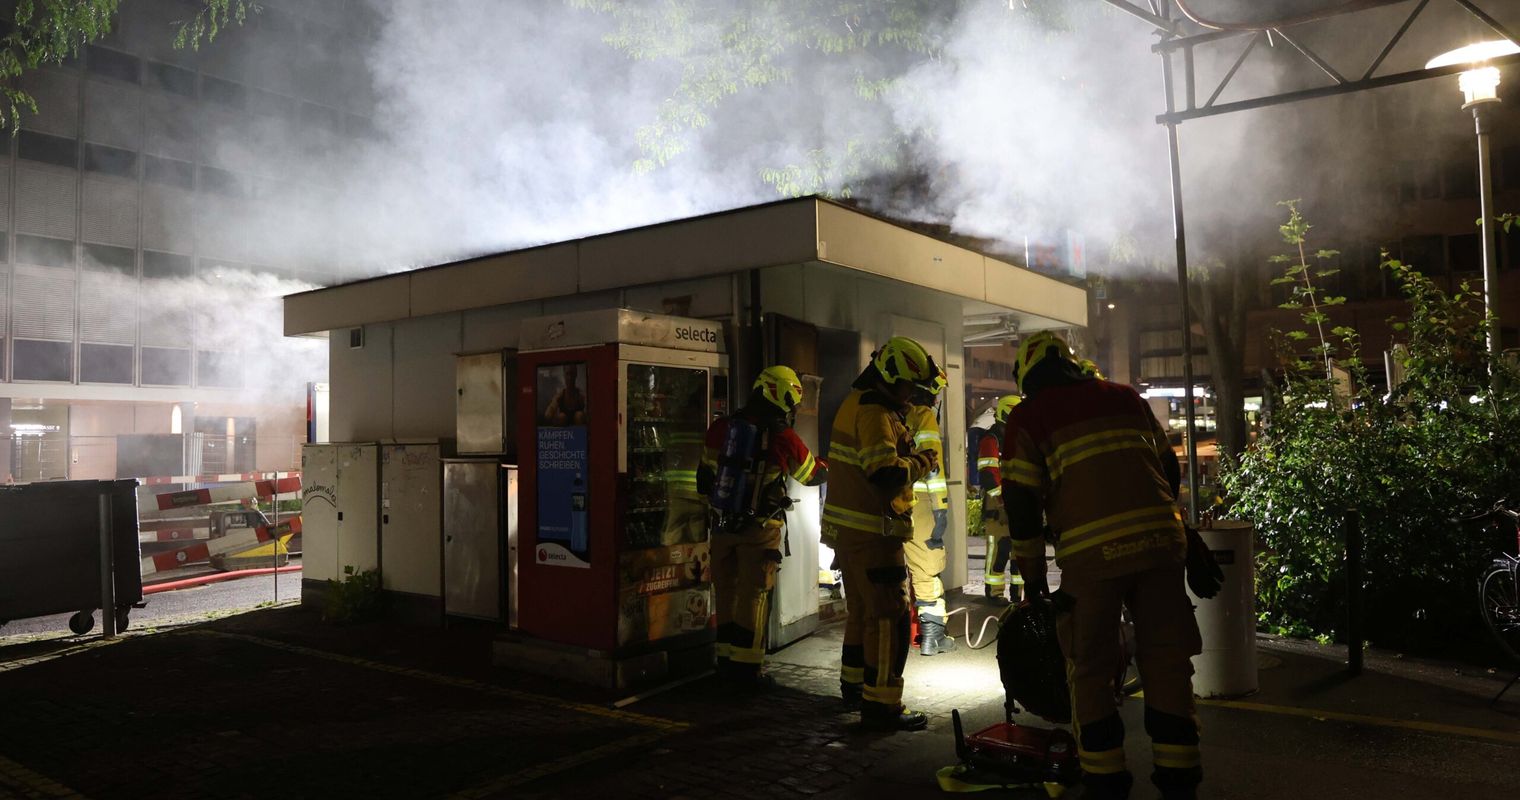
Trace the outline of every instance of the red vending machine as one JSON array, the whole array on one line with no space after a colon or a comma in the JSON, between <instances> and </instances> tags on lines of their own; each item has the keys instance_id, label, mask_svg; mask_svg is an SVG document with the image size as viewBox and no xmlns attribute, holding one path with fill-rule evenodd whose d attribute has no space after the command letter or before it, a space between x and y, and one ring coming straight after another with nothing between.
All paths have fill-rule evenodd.
<instances>
[{"instance_id":1,"label":"red vending machine","mask_svg":"<svg viewBox=\"0 0 1520 800\"><path fill-rule=\"evenodd\" d=\"M525 320L519 354L520 490L517 633L617 665L609 674L619 686L681 672L681 663L704 667L709 663L712 637L711 575L703 503L695 487L706 427L727 406L727 360L721 323L616 309Z\"/></svg>"}]
</instances>

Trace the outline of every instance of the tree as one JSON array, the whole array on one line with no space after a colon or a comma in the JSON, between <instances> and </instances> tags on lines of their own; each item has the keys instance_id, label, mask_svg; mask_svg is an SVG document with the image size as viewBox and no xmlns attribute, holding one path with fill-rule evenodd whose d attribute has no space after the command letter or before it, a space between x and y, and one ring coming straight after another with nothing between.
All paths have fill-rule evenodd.
<instances>
[{"instance_id":1,"label":"tree","mask_svg":"<svg viewBox=\"0 0 1520 800\"><path fill-rule=\"evenodd\" d=\"M644 171L660 168L686 151L694 134L711 123L713 116L743 95L799 79L797 66L844 62L853 69L854 98L861 113L833 115L842 124L864 120L914 64L939 56L941 42L937 32L967 6L980 3L1006 5L1010 12L1024 15L1043 31L1070 31L1073 18L1091 10L1069 8L1058 0L1023 0L1017 5L1001 0L702 0L625 1L621 0L564 0L572 7L609 15L618 25L604 42L636 60L671 62L680 66L680 80L655 119L640 125L635 136L642 155L634 168ZM884 132L864 124L840 137L841 145L811 149L803 159L766 168L760 177L784 196L819 194L849 197L860 180L888 172L911 172L914 165L905 163L910 130Z\"/></svg>"},{"instance_id":2,"label":"tree","mask_svg":"<svg viewBox=\"0 0 1520 800\"><path fill-rule=\"evenodd\" d=\"M59 64L78 55L79 49L109 34L119 9L120 0L18 0L9 31L0 41L0 91L4 94L0 107L0 126L8 124L14 133L19 127L22 109L36 114L37 104L31 96L13 85L14 80L28 71L50 64ZM199 0L195 13L178 23L175 46L198 49L202 42L210 42L229 24L242 24L250 11L258 12L258 7L253 0Z\"/></svg>"}]
</instances>

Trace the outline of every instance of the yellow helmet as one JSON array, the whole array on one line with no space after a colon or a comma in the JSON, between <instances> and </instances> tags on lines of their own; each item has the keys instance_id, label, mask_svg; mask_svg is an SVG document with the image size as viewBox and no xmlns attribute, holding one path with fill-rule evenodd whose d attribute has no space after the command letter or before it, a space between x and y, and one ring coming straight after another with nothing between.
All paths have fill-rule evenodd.
<instances>
[{"instance_id":1,"label":"yellow helmet","mask_svg":"<svg viewBox=\"0 0 1520 800\"><path fill-rule=\"evenodd\" d=\"M784 365L777 365L764 368L756 379L752 388L759 391L764 398L784 412L789 413L801 403L803 387L798 376L794 370Z\"/></svg>"},{"instance_id":2,"label":"yellow helmet","mask_svg":"<svg viewBox=\"0 0 1520 800\"><path fill-rule=\"evenodd\" d=\"M905 337L891 337L875 355L873 362L884 381L890 384L905 380L928 387L933 381L937 367L922 345L912 339Z\"/></svg>"},{"instance_id":3,"label":"yellow helmet","mask_svg":"<svg viewBox=\"0 0 1520 800\"><path fill-rule=\"evenodd\" d=\"M948 378L944 369L933 363L932 356L930 362L933 367L934 373L927 383L923 387L928 393L937 397L948 385Z\"/></svg>"},{"instance_id":4,"label":"yellow helmet","mask_svg":"<svg viewBox=\"0 0 1520 800\"><path fill-rule=\"evenodd\" d=\"M1100 370L1096 362L1091 359L1084 358L1078 362L1082 372L1084 375L1102 380L1106 380L1106 378Z\"/></svg>"},{"instance_id":5,"label":"yellow helmet","mask_svg":"<svg viewBox=\"0 0 1520 800\"><path fill-rule=\"evenodd\" d=\"M1021 343L1017 352L1014 374L1014 379L1022 389L1025 378L1033 367L1051 355L1053 350L1056 357L1071 361L1075 359L1070 348L1062 338L1050 331L1040 331L1025 338Z\"/></svg>"},{"instance_id":6,"label":"yellow helmet","mask_svg":"<svg viewBox=\"0 0 1520 800\"><path fill-rule=\"evenodd\" d=\"M999 423L1004 423L1012 409L1022 402L1022 397L1015 395L1006 395L999 398L994 413L994 420Z\"/></svg>"}]
</instances>

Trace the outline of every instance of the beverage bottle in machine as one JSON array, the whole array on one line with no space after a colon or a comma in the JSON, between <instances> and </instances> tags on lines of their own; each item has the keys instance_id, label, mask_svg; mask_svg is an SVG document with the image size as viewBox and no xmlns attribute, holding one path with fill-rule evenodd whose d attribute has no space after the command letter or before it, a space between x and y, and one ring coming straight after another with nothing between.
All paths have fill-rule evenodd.
<instances>
[{"instance_id":1,"label":"beverage bottle in machine","mask_svg":"<svg viewBox=\"0 0 1520 800\"><path fill-rule=\"evenodd\" d=\"M576 473L571 493L570 534L570 548L573 552L582 553L588 552L588 536L586 494L584 484L580 473Z\"/></svg>"}]
</instances>

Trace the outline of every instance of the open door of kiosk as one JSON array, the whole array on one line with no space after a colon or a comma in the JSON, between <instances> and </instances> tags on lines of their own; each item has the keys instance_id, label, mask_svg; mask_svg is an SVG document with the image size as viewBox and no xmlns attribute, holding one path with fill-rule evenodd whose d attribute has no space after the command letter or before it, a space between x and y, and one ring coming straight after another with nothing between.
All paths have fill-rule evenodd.
<instances>
[{"instance_id":1,"label":"open door of kiosk","mask_svg":"<svg viewBox=\"0 0 1520 800\"><path fill-rule=\"evenodd\" d=\"M713 627L711 582L704 506L695 488L707 424L727 405L727 360L721 323L623 310L573 313L524 321L519 362L520 546L517 630L525 636L589 651L587 655L619 662L637 659L636 675L616 669L616 684L678 672L676 652L705 669L710 664Z\"/></svg>"}]
</instances>

